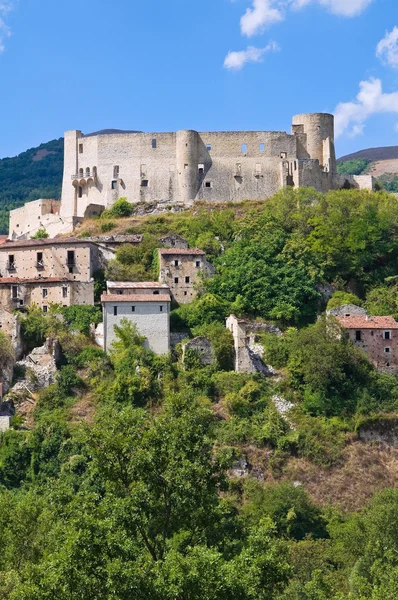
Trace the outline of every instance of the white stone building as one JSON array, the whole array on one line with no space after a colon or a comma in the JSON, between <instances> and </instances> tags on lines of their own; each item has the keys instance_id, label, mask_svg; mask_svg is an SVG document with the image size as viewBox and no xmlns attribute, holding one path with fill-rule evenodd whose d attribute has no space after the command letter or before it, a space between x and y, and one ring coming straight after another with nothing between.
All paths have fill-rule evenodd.
<instances>
[{"instance_id":1,"label":"white stone building","mask_svg":"<svg viewBox=\"0 0 398 600\"><path fill-rule=\"evenodd\" d=\"M170 291L167 285L156 282L107 282L107 292L102 295L101 300L103 307L104 335L104 350L108 352L116 338L114 327L121 324L122 319L124 318L136 325L138 333L146 338L145 346L160 355L167 353L170 348Z\"/></svg>"}]
</instances>

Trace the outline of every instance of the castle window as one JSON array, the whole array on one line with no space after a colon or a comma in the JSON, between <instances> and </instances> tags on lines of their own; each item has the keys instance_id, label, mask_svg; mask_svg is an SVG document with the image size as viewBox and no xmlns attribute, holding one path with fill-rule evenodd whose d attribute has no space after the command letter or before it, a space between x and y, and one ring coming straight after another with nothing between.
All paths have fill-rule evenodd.
<instances>
[{"instance_id":1,"label":"castle window","mask_svg":"<svg viewBox=\"0 0 398 600\"><path fill-rule=\"evenodd\" d=\"M177 277L174 278L174 283L177 284L179 283L179 278Z\"/></svg>"},{"instance_id":2,"label":"castle window","mask_svg":"<svg viewBox=\"0 0 398 600\"><path fill-rule=\"evenodd\" d=\"M200 268L200 261L196 261L195 266L197 267L195 268Z\"/></svg>"},{"instance_id":3,"label":"castle window","mask_svg":"<svg viewBox=\"0 0 398 600\"><path fill-rule=\"evenodd\" d=\"M143 179L141 182L141 187L148 187L148 185L149 183L147 179Z\"/></svg>"},{"instance_id":4,"label":"castle window","mask_svg":"<svg viewBox=\"0 0 398 600\"><path fill-rule=\"evenodd\" d=\"M86 169L86 177L89 177L90 175L90 169L88 166Z\"/></svg>"},{"instance_id":5,"label":"castle window","mask_svg":"<svg viewBox=\"0 0 398 600\"><path fill-rule=\"evenodd\" d=\"M43 288L42 291L42 297L45 298L48 296L48 290L47 288Z\"/></svg>"},{"instance_id":6,"label":"castle window","mask_svg":"<svg viewBox=\"0 0 398 600\"><path fill-rule=\"evenodd\" d=\"M207 188L212 188L212 182L208 181L206 181L204 185L206 189Z\"/></svg>"},{"instance_id":7,"label":"castle window","mask_svg":"<svg viewBox=\"0 0 398 600\"><path fill-rule=\"evenodd\" d=\"M83 168L80 168L79 171L79 177L83 177L84 176L84 172Z\"/></svg>"},{"instance_id":8,"label":"castle window","mask_svg":"<svg viewBox=\"0 0 398 600\"><path fill-rule=\"evenodd\" d=\"M198 170L200 174L203 174L204 172L204 164L198 164Z\"/></svg>"},{"instance_id":9,"label":"castle window","mask_svg":"<svg viewBox=\"0 0 398 600\"><path fill-rule=\"evenodd\" d=\"M135 308L137 307L133 306L131 308L132 312L135 312Z\"/></svg>"},{"instance_id":10,"label":"castle window","mask_svg":"<svg viewBox=\"0 0 398 600\"><path fill-rule=\"evenodd\" d=\"M361 330L357 330L355 333L355 337L356 341L361 341L362 337L362 333Z\"/></svg>"},{"instance_id":11,"label":"castle window","mask_svg":"<svg viewBox=\"0 0 398 600\"><path fill-rule=\"evenodd\" d=\"M114 166L113 169L113 177L114 179L118 179L119 177L119 166Z\"/></svg>"},{"instance_id":12,"label":"castle window","mask_svg":"<svg viewBox=\"0 0 398 600\"><path fill-rule=\"evenodd\" d=\"M157 147L157 141L154 137L154 139L152 139L152 149L156 149Z\"/></svg>"},{"instance_id":13,"label":"castle window","mask_svg":"<svg viewBox=\"0 0 398 600\"><path fill-rule=\"evenodd\" d=\"M63 287L62 290L62 297L65 298L67 297L68 293L68 289L67 287Z\"/></svg>"},{"instance_id":14,"label":"castle window","mask_svg":"<svg viewBox=\"0 0 398 600\"><path fill-rule=\"evenodd\" d=\"M210 151L212 148L211 144L208 143L207 145L206 143L206 147L207 151Z\"/></svg>"},{"instance_id":15,"label":"castle window","mask_svg":"<svg viewBox=\"0 0 398 600\"><path fill-rule=\"evenodd\" d=\"M112 190L116 190L117 188L117 182L116 180L112 180L111 187Z\"/></svg>"},{"instance_id":16,"label":"castle window","mask_svg":"<svg viewBox=\"0 0 398 600\"><path fill-rule=\"evenodd\" d=\"M263 151L265 150L265 146L264 143L260 143L259 149L261 150L259 151Z\"/></svg>"},{"instance_id":17,"label":"castle window","mask_svg":"<svg viewBox=\"0 0 398 600\"><path fill-rule=\"evenodd\" d=\"M118 307L116 306L114 306L113 309L113 315L116 316L117 316L118 311Z\"/></svg>"},{"instance_id":18,"label":"castle window","mask_svg":"<svg viewBox=\"0 0 398 600\"><path fill-rule=\"evenodd\" d=\"M79 152L80 154L83 153L83 144L79 144Z\"/></svg>"},{"instance_id":19,"label":"castle window","mask_svg":"<svg viewBox=\"0 0 398 600\"><path fill-rule=\"evenodd\" d=\"M78 197L81 198L82 198L83 194L83 190L82 186L79 186L78 189Z\"/></svg>"},{"instance_id":20,"label":"castle window","mask_svg":"<svg viewBox=\"0 0 398 600\"><path fill-rule=\"evenodd\" d=\"M190 282L190 278L191 277L187 276L185 278L185 283L189 284Z\"/></svg>"},{"instance_id":21,"label":"castle window","mask_svg":"<svg viewBox=\"0 0 398 600\"><path fill-rule=\"evenodd\" d=\"M241 149L242 153L246 153L247 151L247 144L245 143L243 143L241 147Z\"/></svg>"}]
</instances>

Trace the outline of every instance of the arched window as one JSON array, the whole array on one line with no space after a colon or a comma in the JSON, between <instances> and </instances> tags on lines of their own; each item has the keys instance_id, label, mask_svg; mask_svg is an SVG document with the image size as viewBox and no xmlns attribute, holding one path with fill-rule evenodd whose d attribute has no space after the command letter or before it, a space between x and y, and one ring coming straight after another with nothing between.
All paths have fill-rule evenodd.
<instances>
[{"instance_id":1,"label":"arched window","mask_svg":"<svg viewBox=\"0 0 398 600\"><path fill-rule=\"evenodd\" d=\"M82 177L83 177L84 173L84 172L83 168L80 168L79 171L79 176Z\"/></svg>"},{"instance_id":2,"label":"arched window","mask_svg":"<svg viewBox=\"0 0 398 600\"><path fill-rule=\"evenodd\" d=\"M86 169L86 177L89 177L90 175L90 169L88 166Z\"/></svg>"}]
</instances>

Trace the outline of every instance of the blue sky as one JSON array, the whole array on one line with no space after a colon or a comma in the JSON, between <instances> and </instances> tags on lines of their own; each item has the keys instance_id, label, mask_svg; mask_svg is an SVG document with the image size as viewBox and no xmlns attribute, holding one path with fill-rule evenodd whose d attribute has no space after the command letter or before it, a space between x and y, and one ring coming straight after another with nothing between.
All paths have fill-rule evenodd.
<instances>
[{"instance_id":1,"label":"blue sky","mask_svg":"<svg viewBox=\"0 0 398 600\"><path fill-rule=\"evenodd\" d=\"M337 116L337 154L342 155L366 147L398 144L398 0L46 0L0 0L0 116L0 157L11 156L63 134L64 130L79 129L86 133L104 128L138 129L146 131L171 131L187 128L202 130L289 130L292 115L301 112L335 112Z\"/></svg>"}]
</instances>

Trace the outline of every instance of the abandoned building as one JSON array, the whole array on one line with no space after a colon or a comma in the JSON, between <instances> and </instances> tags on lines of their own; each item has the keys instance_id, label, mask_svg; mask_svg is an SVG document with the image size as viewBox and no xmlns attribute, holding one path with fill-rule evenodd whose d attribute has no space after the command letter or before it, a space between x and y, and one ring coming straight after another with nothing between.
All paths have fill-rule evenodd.
<instances>
[{"instance_id":1,"label":"abandoned building","mask_svg":"<svg viewBox=\"0 0 398 600\"><path fill-rule=\"evenodd\" d=\"M363 308L359 306L351 304L345 304L335 308L327 310L326 313L328 315L337 317L342 316L340 317L361 316L367 316L367 311Z\"/></svg>"},{"instance_id":2,"label":"abandoned building","mask_svg":"<svg viewBox=\"0 0 398 600\"><path fill-rule=\"evenodd\" d=\"M230 330L233 336L235 356L234 362L236 372L249 373L261 373L265 375L272 375L271 369L263 363L263 348L259 342L259 336L264 333L271 333L280 336L281 332L278 327L263 322L259 322L237 317L232 313L226 320L226 328Z\"/></svg>"},{"instance_id":3,"label":"abandoned building","mask_svg":"<svg viewBox=\"0 0 398 600\"><path fill-rule=\"evenodd\" d=\"M146 338L145 346L157 354L166 354L170 348L170 291L167 285L156 282L107 282L107 292L101 296L103 311L104 350L108 352L116 338L114 327L121 324L122 319L126 319L136 325L138 333Z\"/></svg>"},{"instance_id":4,"label":"abandoned building","mask_svg":"<svg viewBox=\"0 0 398 600\"><path fill-rule=\"evenodd\" d=\"M39 305L45 313L52 302L66 306L77 304L94 304L94 289L93 274L100 266L97 246L75 238L58 238L56 239L43 239L12 241L0 245L0 306L5 309L11 310L35 304Z\"/></svg>"},{"instance_id":5,"label":"abandoned building","mask_svg":"<svg viewBox=\"0 0 398 600\"><path fill-rule=\"evenodd\" d=\"M214 273L214 268L206 259L205 252L199 249L169 248L160 248L158 251L159 263L159 281L168 284L174 301L179 304L184 304L193 301L196 296L196 287L200 282L202 278Z\"/></svg>"},{"instance_id":6,"label":"abandoned building","mask_svg":"<svg viewBox=\"0 0 398 600\"><path fill-rule=\"evenodd\" d=\"M377 369L385 372L394 373L398 371L398 324L392 316L369 316L340 316L336 317L341 326L347 330L350 339L354 345L360 348L367 354L369 359Z\"/></svg>"}]
</instances>

